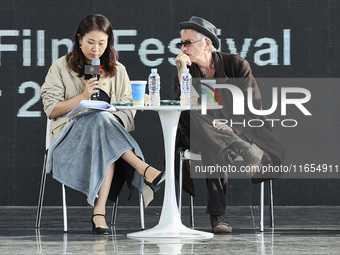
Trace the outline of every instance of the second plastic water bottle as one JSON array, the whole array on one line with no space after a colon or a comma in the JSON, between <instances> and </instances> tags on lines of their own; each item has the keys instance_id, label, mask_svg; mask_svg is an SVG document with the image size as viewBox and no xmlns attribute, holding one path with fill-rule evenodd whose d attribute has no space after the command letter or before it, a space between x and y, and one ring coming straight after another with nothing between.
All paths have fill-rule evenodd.
<instances>
[{"instance_id":1,"label":"second plastic water bottle","mask_svg":"<svg viewBox=\"0 0 340 255\"><path fill-rule=\"evenodd\" d=\"M160 77L158 73L157 74L157 69L151 69L151 73L149 76L148 80L149 96L149 105L152 106L159 106L160 104Z\"/></svg>"},{"instance_id":2,"label":"second plastic water bottle","mask_svg":"<svg viewBox=\"0 0 340 255\"><path fill-rule=\"evenodd\" d=\"M181 76L180 86L181 90L180 102L181 106L191 106L191 99L190 90L192 82L192 77L187 68L185 68L184 70L183 68L183 73Z\"/></svg>"}]
</instances>

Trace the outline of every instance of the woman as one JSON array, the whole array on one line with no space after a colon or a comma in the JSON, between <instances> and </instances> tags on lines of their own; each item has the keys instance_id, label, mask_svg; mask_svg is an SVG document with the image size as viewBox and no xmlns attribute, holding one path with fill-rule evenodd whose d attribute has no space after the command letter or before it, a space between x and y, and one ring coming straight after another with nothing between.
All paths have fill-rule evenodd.
<instances>
[{"instance_id":1,"label":"woman","mask_svg":"<svg viewBox=\"0 0 340 255\"><path fill-rule=\"evenodd\" d=\"M45 112L51 120L51 144L49 149L47 165L47 172L53 171L53 177L62 183L87 195L87 201L94 206L93 215L91 219L94 232L98 234L108 234L109 230L105 220L105 207L108 197L115 199L120 191L121 186L125 179L132 192L133 188L131 184L140 190L143 188L142 175L145 183L155 191L160 187L157 186L164 173L147 165L143 160L142 152L137 144L128 132L134 129L134 112L127 110L117 111L112 114L108 112L100 111L70 120L65 116L83 100L89 100L92 94L96 93L100 88L100 99L111 104L115 102L132 102L130 79L124 66L117 61L117 53L114 48L112 27L109 21L103 15L88 15L81 20L73 37L73 48L71 52L57 60L50 68L41 90L41 94ZM84 66L91 63L93 58L99 58L102 66L102 73L99 79L95 78L85 79Z\"/></svg>"}]
</instances>

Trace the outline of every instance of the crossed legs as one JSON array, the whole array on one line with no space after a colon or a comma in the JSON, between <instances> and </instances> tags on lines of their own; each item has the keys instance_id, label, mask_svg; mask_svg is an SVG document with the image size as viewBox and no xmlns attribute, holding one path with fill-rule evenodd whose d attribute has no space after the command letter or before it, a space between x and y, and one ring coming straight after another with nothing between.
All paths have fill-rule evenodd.
<instances>
[{"instance_id":1,"label":"crossed legs","mask_svg":"<svg viewBox=\"0 0 340 255\"><path fill-rule=\"evenodd\" d=\"M93 214L98 214L105 215L106 212L105 209L111 185L112 180L114 175L114 170L115 164L113 163L108 167L105 178L100 189L99 188L98 197L95 202ZM130 150L125 152L121 157L134 168L144 177L144 171L147 167L149 165L136 156L134 152ZM152 167L150 167L146 173L145 177L147 181L152 182L156 178L160 171ZM93 219L96 227L108 228L104 217L96 216Z\"/></svg>"}]
</instances>

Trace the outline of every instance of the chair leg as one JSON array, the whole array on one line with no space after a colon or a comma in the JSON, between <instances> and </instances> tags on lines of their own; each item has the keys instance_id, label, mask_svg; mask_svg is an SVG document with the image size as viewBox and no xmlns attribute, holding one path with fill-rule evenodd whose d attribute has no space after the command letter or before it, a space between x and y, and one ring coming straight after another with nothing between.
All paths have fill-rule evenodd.
<instances>
[{"instance_id":1,"label":"chair leg","mask_svg":"<svg viewBox=\"0 0 340 255\"><path fill-rule=\"evenodd\" d=\"M36 218L36 222L35 226L36 228L40 228L41 221L42 209L44 197L46 182L46 164L47 156L45 153L44 159L42 175L40 187L39 198L37 212ZM63 183L62 185L62 194L63 210L64 232L66 232L68 231L67 220L67 215L66 200L66 196L65 187Z\"/></svg>"},{"instance_id":2,"label":"chair leg","mask_svg":"<svg viewBox=\"0 0 340 255\"><path fill-rule=\"evenodd\" d=\"M140 209L141 225L141 229L143 230L145 229L144 214L144 209L143 196L141 191L140 190L139 195Z\"/></svg>"},{"instance_id":3,"label":"chair leg","mask_svg":"<svg viewBox=\"0 0 340 255\"><path fill-rule=\"evenodd\" d=\"M261 207L260 212L260 231L263 232L264 230L264 182L261 182L260 200L260 209Z\"/></svg>"},{"instance_id":4,"label":"chair leg","mask_svg":"<svg viewBox=\"0 0 340 255\"><path fill-rule=\"evenodd\" d=\"M45 189L46 179L46 164L47 156L45 153L44 158L43 167L41 180L40 187L39 197L38 204L36 219L35 227L38 228L40 228L41 219L42 209L43 202Z\"/></svg>"},{"instance_id":5,"label":"chair leg","mask_svg":"<svg viewBox=\"0 0 340 255\"><path fill-rule=\"evenodd\" d=\"M143 230L145 229L144 212L144 206L142 192L139 192L139 197L140 209L141 227L142 231ZM114 227L116 223L117 211L118 207L118 203L119 197L117 197L116 202L113 203L113 207L111 221L111 225L114 225Z\"/></svg>"},{"instance_id":6,"label":"chair leg","mask_svg":"<svg viewBox=\"0 0 340 255\"><path fill-rule=\"evenodd\" d=\"M64 228L64 232L68 232L67 216L67 212L66 197L65 185L63 183L62 185L62 192L63 208L63 212Z\"/></svg>"},{"instance_id":7,"label":"chair leg","mask_svg":"<svg viewBox=\"0 0 340 255\"><path fill-rule=\"evenodd\" d=\"M116 221L116 217L117 213L118 203L119 197L117 197L115 202L113 203L113 207L111 221L111 225L114 225L115 227Z\"/></svg>"},{"instance_id":8,"label":"chair leg","mask_svg":"<svg viewBox=\"0 0 340 255\"><path fill-rule=\"evenodd\" d=\"M183 188L183 161L184 159L182 153L184 152L181 152L180 157L179 176L179 182L178 201L178 209L180 217L181 217L182 200ZM193 200L193 196L189 195L189 203L190 219L190 223L192 228L194 228L194 215Z\"/></svg>"},{"instance_id":9,"label":"chair leg","mask_svg":"<svg viewBox=\"0 0 340 255\"><path fill-rule=\"evenodd\" d=\"M180 157L179 175L179 182L178 199L178 206L179 216L181 217L182 198L182 193L183 181L182 170L183 172L182 166L183 168L183 164L182 151Z\"/></svg>"},{"instance_id":10,"label":"chair leg","mask_svg":"<svg viewBox=\"0 0 340 255\"><path fill-rule=\"evenodd\" d=\"M269 192L270 204L269 202L270 206L270 216L271 228L275 227L274 226L274 212L273 195L273 182L271 179L269 182Z\"/></svg>"},{"instance_id":11,"label":"chair leg","mask_svg":"<svg viewBox=\"0 0 340 255\"><path fill-rule=\"evenodd\" d=\"M190 209L189 207L190 211L190 223L192 228L194 228L194 210L193 206L194 208L193 201L193 196L189 195L190 197Z\"/></svg>"}]
</instances>

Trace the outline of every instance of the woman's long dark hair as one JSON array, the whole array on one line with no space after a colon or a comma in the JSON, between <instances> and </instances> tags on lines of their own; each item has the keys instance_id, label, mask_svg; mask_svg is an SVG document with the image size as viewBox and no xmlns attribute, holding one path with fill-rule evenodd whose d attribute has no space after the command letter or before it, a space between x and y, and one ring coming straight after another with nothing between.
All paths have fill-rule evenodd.
<instances>
[{"instance_id":1,"label":"woman's long dark hair","mask_svg":"<svg viewBox=\"0 0 340 255\"><path fill-rule=\"evenodd\" d=\"M85 34L90 32L96 30L103 32L108 35L108 40L107 47L104 53L100 58L100 62L107 76L112 77L117 73L116 64L116 60L118 59L118 55L114 47L114 39L111 25L109 21L105 16L98 14L91 14L84 17L80 22L73 36L73 47L71 52L66 55L66 61L70 68L79 74L78 76L81 77L85 74L84 73L85 57L80 48L79 41Z\"/></svg>"}]
</instances>

